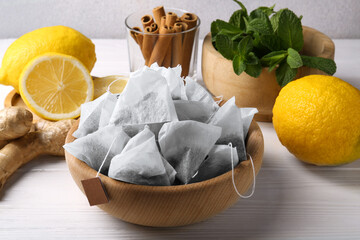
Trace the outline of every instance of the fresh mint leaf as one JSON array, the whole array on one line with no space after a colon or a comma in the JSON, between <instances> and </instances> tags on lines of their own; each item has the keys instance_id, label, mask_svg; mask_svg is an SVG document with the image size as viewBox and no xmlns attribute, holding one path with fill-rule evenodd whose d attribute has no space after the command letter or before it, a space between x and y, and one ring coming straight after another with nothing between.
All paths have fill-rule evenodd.
<instances>
[{"instance_id":1,"label":"fresh mint leaf","mask_svg":"<svg viewBox=\"0 0 360 240\"><path fill-rule=\"evenodd\" d=\"M258 64L254 65L247 65L245 71L247 74L255 78L259 77L259 75L260 75L262 71L262 67L260 61Z\"/></svg>"},{"instance_id":2,"label":"fresh mint leaf","mask_svg":"<svg viewBox=\"0 0 360 240\"><path fill-rule=\"evenodd\" d=\"M256 53L257 56L263 56L263 55L268 53L268 51L266 47L262 45L261 40L262 36L259 33L255 32L251 35L253 35L253 39L254 53Z\"/></svg>"},{"instance_id":3,"label":"fresh mint leaf","mask_svg":"<svg viewBox=\"0 0 360 240\"><path fill-rule=\"evenodd\" d=\"M239 28L227 22L218 19L217 21L216 19L216 25L218 30L219 30L218 34L232 35L236 35L243 32L242 31L240 28Z\"/></svg>"},{"instance_id":4,"label":"fresh mint leaf","mask_svg":"<svg viewBox=\"0 0 360 240\"><path fill-rule=\"evenodd\" d=\"M277 62L275 62L271 65L269 65L268 70L268 72L271 72L282 63L282 59L280 62L280 60Z\"/></svg>"},{"instance_id":5,"label":"fresh mint leaf","mask_svg":"<svg viewBox=\"0 0 360 240\"><path fill-rule=\"evenodd\" d=\"M233 66L234 72L238 75L240 75L244 70L245 72L246 66L246 65L239 55L235 55L234 59L233 60Z\"/></svg>"},{"instance_id":6,"label":"fresh mint leaf","mask_svg":"<svg viewBox=\"0 0 360 240\"><path fill-rule=\"evenodd\" d=\"M282 39L276 35L262 35L260 39L262 45L263 45L268 49L271 51L278 51L283 49L283 46Z\"/></svg>"},{"instance_id":7,"label":"fresh mint leaf","mask_svg":"<svg viewBox=\"0 0 360 240\"><path fill-rule=\"evenodd\" d=\"M280 51L272 52L264 56L261 60L262 64L269 67L268 71L270 72L274 70L279 65L283 62L284 62L286 58L288 55L287 51L283 50Z\"/></svg>"},{"instance_id":8,"label":"fresh mint leaf","mask_svg":"<svg viewBox=\"0 0 360 240\"><path fill-rule=\"evenodd\" d=\"M254 10L250 13L250 19L253 19L258 18L262 16L262 12L263 13L268 17L272 14L276 12L272 9L274 9L275 5L271 6L273 7L267 7L263 6L258 8Z\"/></svg>"},{"instance_id":9,"label":"fresh mint leaf","mask_svg":"<svg viewBox=\"0 0 360 240\"><path fill-rule=\"evenodd\" d=\"M235 2L241 7L241 11L242 9L246 17L247 15L247 10L245 6L239 1L237 0L232 0Z\"/></svg>"},{"instance_id":10,"label":"fresh mint leaf","mask_svg":"<svg viewBox=\"0 0 360 240\"><path fill-rule=\"evenodd\" d=\"M216 21L213 21L211 24L211 32L212 42L214 43L216 39L216 35L217 35L219 31Z\"/></svg>"},{"instance_id":11,"label":"fresh mint leaf","mask_svg":"<svg viewBox=\"0 0 360 240\"><path fill-rule=\"evenodd\" d=\"M245 23L243 17L246 17L246 15L242 9L235 11L232 15L229 20L229 23L241 29L241 30L245 31Z\"/></svg>"},{"instance_id":12,"label":"fresh mint leaf","mask_svg":"<svg viewBox=\"0 0 360 240\"><path fill-rule=\"evenodd\" d=\"M258 58L253 52L249 52L246 57L245 59L245 63L248 65L257 65L259 63L259 59Z\"/></svg>"},{"instance_id":13,"label":"fresh mint leaf","mask_svg":"<svg viewBox=\"0 0 360 240\"><path fill-rule=\"evenodd\" d=\"M336 64L333 60L325 58L318 57L314 57L301 55L301 58L303 62L303 65L308 66L306 67L314 68L318 69L330 75L332 75L336 72L337 66L336 68Z\"/></svg>"},{"instance_id":14,"label":"fresh mint leaf","mask_svg":"<svg viewBox=\"0 0 360 240\"><path fill-rule=\"evenodd\" d=\"M235 53L234 49L233 42L227 35L219 34L216 37L216 49L227 59L232 60L234 57Z\"/></svg>"},{"instance_id":15,"label":"fresh mint leaf","mask_svg":"<svg viewBox=\"0 0 360 240\"><path fill-rule=\"evenodd\" d=\"M283 41L286 44L286 48L292 48L296 50L296 51L300 51L302 48L304 43L303 39L303 35L301 22L299 18L290 10L288 9L284 9L281 13L279 19L277 34Z\"/></svg>"},{"instance_id":16,"label":"fresh mint leaf","mask_svg":"<svg viewBox=\"0 0 360 240\"><path fill-rule=\"evenodd\" d=\"M287 61L288 65L292 68L298 68L304 65L303 64L300 54L295 50L291 48L289 48L287 52L288 52Z\"/></svg>"},{"instance_id":17,"label":"fresh mint leaf","mask_svg":"<svg viewBox=\"0 0 360 240\"><path fill-rule=\"evenodd\" d=\"M276 79L278 83L281 87L283 87L293 80L295 77L297 73L297 69L294 69L290 67L287 63L288 62L282 62L276 70Z\"/></svg>"},{"instance_id":18,"label":"fresh mint leaf","mask_svg":"<svg viewBox=\"0 0 360 240\"><path fill-rule=\"evenodd\" d=\"M301 56L299 52L302 48L304 44L301 21L302 16L299 17L289 9L282 9L278 12L274 11L274 6L270 7L260 7L248 13L244 5L239 0L233 0L239 5L241 9L235 11L231 16L228 22L217 20L211 24L212 41L215 48L226 58L233 61L233 66L235 74L240 74L245 71L249 75L253 77L257 77L261 74L262 68L267 67L270 72L276 69L276 74L277 80L280 86L284 86L295 78L298 68L304 65L310 67L319 69L329 74L333 74L336 70L336 66L334 62L328 59L305 56Z\"/></svg>"},{"instance_id":19,"label":"fresh mint leaf","mask_svg":"<svg viewBox=\"0 0 360 240\"><path fill-rule=\"evenodd\" d=\"M247 26L247 31L252 31L256 32L260 34L266 35L270 35L274 33L272 27L271 23L268 17L263 13L261 13L261 16L262 17L253 19L250 21L249 22L245 20L246 28Z\"/></svg>"},{"instance_id":20,"label":"fresh mint leaf","mask_svg":"<svg viewBox=\"0 0 360 240\"><path fill-rule=\"evenodd\" d=\"M283 50L279 51L275 51L270 53L266 55L261 58L261 62L266 66L268 65L269 66L279 62L285 59L288 55L287 51Z\"/></svg>"},{"instance_id":21,"label":"fresh mint leaf","mask_svg":"<svg viewBox=\"0 0 360 240\"><path fill-rule=\"evenodd\" d=\"M283 10L282 8L281 10L277 12L272 16L270 20L274 31L276 34L278 27L279 23L279 19L281 14Z\"/></svg>"},{"instance_id":22,"label":"fresh mint leaf","mask_svg":"<svg viewBox=\"0 0 360 240\"><path fill-rule=\"evenodd\" d=\"M244 36L244 34L242 33L238 33L240 34L234 35L235 36L231 37L231 40L235 42L236 41L241 41L241 40Z\"/></svg>"},{"instance_id":23,"label":"fresh mint leaf","mask_svg":"<svg viewBox=\"0 0 360 240\"><path fill-rule=\"evenodd\" d=\"M240 41L237 48L240 56L245 56L252 50L253 46L253 41L251 37L252 36L246 36Z\"/></svg>"}]
</instances>

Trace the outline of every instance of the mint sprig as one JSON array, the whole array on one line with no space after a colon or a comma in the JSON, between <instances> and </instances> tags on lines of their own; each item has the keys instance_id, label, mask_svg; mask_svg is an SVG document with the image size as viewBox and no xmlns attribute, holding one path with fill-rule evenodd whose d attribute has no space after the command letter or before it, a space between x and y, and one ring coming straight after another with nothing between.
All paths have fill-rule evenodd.
<instances>
[{"instance_id":1,"label":"mint sprig","mask_svg":"<svg viewBox=\"0 0 360 240\"><path fill-rule=\"evenodd\" d=\"M249 13L245 7L240 1L234 0L241 8L235 11L227 22L218 19L211 24L212 41L214 46L225 58L233 61L233 68L235 73L239 75L244 72L253 77L257 77L261 74L262 68L267 67L270 72L276 69L276 78L280 86L284 86L295 78L298 68L304 66L318 69L328 74L333 75L336 71L336 63L332 60L319 57L306 56L299 53L302 49L304 44L302 28L301 22L302 16L298 17L295 13L288 9L282 9L276 12L274 9L275 5L271 7L260 7Z\"/></svg>"}]
</instances>

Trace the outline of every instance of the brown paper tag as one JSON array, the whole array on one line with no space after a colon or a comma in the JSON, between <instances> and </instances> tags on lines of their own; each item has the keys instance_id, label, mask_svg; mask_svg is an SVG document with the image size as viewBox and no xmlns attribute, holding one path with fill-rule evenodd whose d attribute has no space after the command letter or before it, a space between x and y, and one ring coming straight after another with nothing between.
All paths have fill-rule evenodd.
<instances>
[{"instance_id":1,"label":"brown paper tag","mask_svg":"<svg viewBox=\"0 0 360 240\"><path fill-rule=\"evenodd\" d=\"M87 198L89 202L90 206L108 203L109 199L106 190L99 177L95 177L95 178L86 179L81 181L83 187Z\"/></svg>"}]
</instances>

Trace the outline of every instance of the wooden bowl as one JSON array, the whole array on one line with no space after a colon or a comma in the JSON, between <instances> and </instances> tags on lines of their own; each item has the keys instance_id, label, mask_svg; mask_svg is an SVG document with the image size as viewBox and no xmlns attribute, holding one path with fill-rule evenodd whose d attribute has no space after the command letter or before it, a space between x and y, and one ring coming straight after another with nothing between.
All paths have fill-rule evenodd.
<instances>
[{"instance_id":1,"label":"wooden bowl","mask_svg":"<svg viewBox=\"0 0 360 240\"><path fill-rule=\"evenodd\" d=\"M232 180L232 173L231 171L206 181L187 185L169 186L147 186L131 184L115 180L103 175L100 176L109 196L110 202L106 204L99 205L97 206L112 215L127 222L146 226L161 227L180 226L202 221L226 209L235 203L239 198L233 187ZM247 152L251 155L254 162L256 174L258 173L261 167L264 149L264 143L262 133L257 123L253 121L250 127L246 143ZM82 192L84 193L81 180L95 177L97 172L84 163L65 151L65 157L71 174L74 180ZM253 182L252 168L249 160L240 163L235 169L234 174L238 189L240 193L245 194ZM66 143L74 141L73 133L78 127L78 120L69 132L66 139Z\"/></svg>"},{"instance_id":2,"label":"wooden bowl","mask_svg":"<svg viewBox=\"0 0 360 240\"><path fill-rule=\"evenodd\" d=\"M212 45L210 32L204 40L202 54L202 73L203 79L207 88L214 96L218 96L222 95L224 100L227 100L234 96L236 97L236 103L238 107L256 107L260 112L254 116L256 121L261 121L272 122L272 109L279 92L281 88L276 81L275 70L269 73L267 68L264 68L261 74L258 78L254 78L248 75L244 72L238 76L233 71L232 61L225 59ZM334 59L335 46L332 40L324 34L310 27L303 26L304 44L302 54L333 59ZM319 70L306 67L300 67L296 79L307 75L316 74L326 74Z\"/></svg>"}]
</instances>

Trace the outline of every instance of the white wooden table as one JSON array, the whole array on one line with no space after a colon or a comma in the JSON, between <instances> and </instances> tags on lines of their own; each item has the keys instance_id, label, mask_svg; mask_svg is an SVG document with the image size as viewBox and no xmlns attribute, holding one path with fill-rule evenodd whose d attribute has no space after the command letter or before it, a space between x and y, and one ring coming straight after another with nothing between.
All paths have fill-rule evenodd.
<instances>
[{"instance_id":1,"label":"white wooden table","mask_svg":"<svg viewBox=\"0 0 360 240\"><path fill-rule=\"evenodd\" d=\"M301 163L281 145L271 123L260 123L265 141L265 151L262 168L258 176L255 195L250 199L240 201L231 208L204 222L179 228L152 228L133 225L114 218L96 207L89 207L87 200L74 183L67 168L64 158L49 157L45 156L37 159L18 170L9 180L0 194L0 239L105 239L222 239L360 239L360 161L338 167L316 167ZM126 41L122 40L93 40L96 45L97 61L92 74L98 76L127 73L128 69ZM337 76L349 82L360 89L360 40L335 40L336 48L335 56L338 67ZM5 53L6 49L13 40L0 40L0 58ZM0 86L0 103L12 87Z\"/></svg>"}]
</instances>

